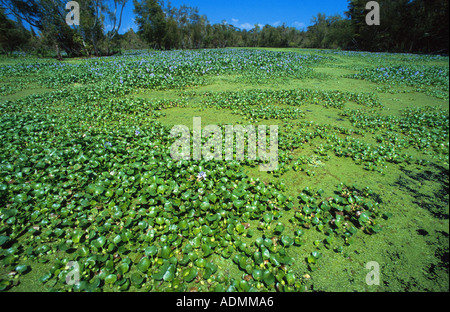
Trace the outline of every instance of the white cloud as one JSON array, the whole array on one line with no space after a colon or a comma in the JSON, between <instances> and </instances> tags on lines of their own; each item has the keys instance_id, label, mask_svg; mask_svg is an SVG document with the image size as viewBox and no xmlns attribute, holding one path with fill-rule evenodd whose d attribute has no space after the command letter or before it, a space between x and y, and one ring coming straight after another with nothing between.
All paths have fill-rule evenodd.
<instances>
[{"instance_id":1,"label":"white cloud","mask_svg":"<svg viewBox=\"0 0 450 312\"><path fill-rule=\"evenodd\" d=\"M292 23L293 26L297 28L303 28L307 25L305 23L296 21Z\"/></svg>"},{"instance_id":2,"label":"white cloud","mask_svg":"<svg viewBox=\"0 0 450 312\"><path fill-rule=\"evenodd\" d=\"M240 27L242 29L250 30L250 29L254 28L254 25L251 24L247 22L248 23L241 24Z\"/></svg>"},{"instance_id":3,"label":"white cloud","mask_svg":"<svg viewBox=\"0 0 450 312\"><path fill-rule=\"evenodd\" d=\"M128 31L131 29L133 29L134 32L137 32L138 30L138 26L134 24L132 25L128 24L128 26L127 26L125 31L127 32Z\"/></svg>"},{"instance_id":4,"label":"white cloud","mask_svg":"<svg viewBox=\"0 0 450 312\"><path fill-rule=\"evenodd\" d=\"M231 21L236 24L237 22L238 24L239 20L234 18L232 18Z\"/></svg>"},{"instance_id":5,"label":"white cloud","mask_svg":"<svg viewBox=\"0 0 450 312\"><path fill-rule=\"evenodd\" d=\"M249 30L254 29L256 24L251 24L247 22L242 24L241 25L240 23L239 28ZM265 27L264 26L264 25L259 23L257 24L256 25L257 25L261 28Z\"/></svg>"},{"instance_id":6,"label":"white cloud","mask_svg":"<svg viewBox=\"0 0 450 312\"><path fill-rule=\"evenodd\" d=\"M277 21L273 23L272 26L276 27L280 25L281 25L281 21Z\"/></svg>"}]
</instances>

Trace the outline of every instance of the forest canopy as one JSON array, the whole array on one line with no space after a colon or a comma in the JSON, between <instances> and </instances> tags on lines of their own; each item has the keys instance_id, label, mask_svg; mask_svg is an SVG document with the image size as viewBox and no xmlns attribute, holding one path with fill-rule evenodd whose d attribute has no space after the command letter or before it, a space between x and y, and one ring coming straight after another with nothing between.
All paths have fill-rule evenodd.
<instances>
[{"instance_id":1,"label":"forest canopy","mask_svg":"<svg viewBox=\"0 0 450 312\"><path fill-rule=\"evenodd\" d=\"M366 8L367 0L348 0L348 10L342 15L328 16L320 11L311 20L311 25L304 29L289 27L284 23L278 26L266 25L256 25L250 30L239 28L226 22L211 24L206 15L200 14L199 8L183 5L174 8L169 1L159 0L78 0L80 11L80 25L67 25L66 20L66 0L0 0L0 52L6 54L21 51L29 52L40 56L65 55L70 57L111 55L127 49L154 49L163 50L238 47L279 47L339 49L378 52L392 52L448 54L449 48L449 1L425 0L379 0L380 14L380 25L366 25L366 15L370 12ZM123 20L123 9L127 2L133 2L137 33L131 28L125 33L119 33Z\"/></svg>"}]
</instances>

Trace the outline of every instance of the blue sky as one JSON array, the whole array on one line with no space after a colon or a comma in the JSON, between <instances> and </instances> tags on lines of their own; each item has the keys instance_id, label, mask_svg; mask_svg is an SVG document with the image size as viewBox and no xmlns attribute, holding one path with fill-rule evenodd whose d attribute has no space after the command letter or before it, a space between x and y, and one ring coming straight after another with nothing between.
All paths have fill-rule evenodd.
<instances>
[{"instance_id":1,"label":"blue sky","mask_svg":"<svg viewBox=\"0 0 450 312\"><path fill-rule=\"evenodd\" d=\"M197 7L200 14L206 15L211 24L220 23L224 20L228 23L243 29L251 29L256 24L277 26L285 22L287 26L291 26L300 29L307 27L311 24L311 18L319 13L325 13L326 15L343 14L347 10L348 4L348 0L280 0L276 1L262 0L228 0L224 1L212 0L171 0L172 6L179 7L183 4L193 7ZM128 0L124 13L122 25L120 33L127 31L131 26L136 31L138 27L134 24L133 1Z\"/></svg>"}]
</instances>

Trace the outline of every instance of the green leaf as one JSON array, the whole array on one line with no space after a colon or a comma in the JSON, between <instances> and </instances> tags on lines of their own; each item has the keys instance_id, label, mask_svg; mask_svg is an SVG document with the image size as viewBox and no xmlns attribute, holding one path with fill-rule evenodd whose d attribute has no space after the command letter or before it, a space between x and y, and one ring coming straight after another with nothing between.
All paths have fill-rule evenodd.
<instances>
[{"instance_id":1,"label":"green leaf","mask_svg":"<svg viewBox=\"0 0 450 312\"><path fill-rule=\"evenodd\" d=\"M376 233L377 233L381 231L382 231L382 227L378 225L374 225L372 228L372 231Z\"/></svg>"},{"instance_id":2,"label":"green leaf","mask_svg":"<svg viewBox=\"0 0 450 312\"><path fill-rule=\"evenodd\" d=\"M321 255L318 251L314 251L310 254L316 259L318 259L322 256Z\"/></svg>"},{"instance_id":3,"label":"green leaf","mask_svg":"<svg viewBox=\"0 0 450 312\"><path fill-rule=\"evenodd\" d=\"M53 275L49 272L46 273L39 278L39 281L42 283L44 283L48 281L52 276Z\"/></svg>"},{"instance_id":4,"label":"green leaf","mask_svg":"<svg viewBox=\"0 0 450 312\"><path fill-rule=\"evenodd\" d=\"M275 281L275 277L272 272L268 271L270 270L265 270L263 274L263 279L264 283L268 286L272 285Z\"/></svg>"},{"instance_id":5,"label":"green leaf","mask_svg":"<svg viewBox=\"0 0 450 312\"><path fill-rule=\"evenodd\" d=\"M276 255L272 255L274 254L270 255L269 259L270 263L271 263L276 267L280 266L280 263L277 258Z\"/></svg>"},{"instance_id":6,"label":"green leaf","mask_svg":"<svg viewBox=\"0 0 450 312\"><path fill-rule=\"evenodd\" d=\"M311 264L315 264L317 261L317 259L316 258L312 256L308 256L307 258L307 262Z\"/></svg>"},{"instance_id":7,"label":"green leaf","mask_svg":"<svg viewBox=\"0 0 450 312\"><path fill-rule=\"evenodd\" d=\"M367 223L370 219L370 214L367 212L362 212L359 217L359 221L362 225Z\"/></svg>"},{"instance_id":8,"label":"green leaf","mask_svg":"<svg viewBox=\"0 0 450 312\"><path fill-rule=\"evenodd\" d=\"M117 273L121 275L123 275L128 272L129 269L129 265L127 263L123 263L119 265L117 269Z\"/></svg>"},{"instance_id":9,"label":"green leaf","mask_svg":"<svg viewBox=\"0 0 450 312\"><path fill-rule=\"evenodd\" d=\"M239 223L237 224L236 224L235 228L237 232L237 233L242 234L245 230L245 228L243 224Z\"/></svg>"},{"instance_id":10,"label":"green leaf","mask_svg":"<svg viewBox=\"0 0 450 312\"><path fill-rule=\"evenodd\" d=\"M284 246L287 247L291 246L293 243L294 242L292 238L286 235L284 235L281 237L281 241Z\"/></svg>"},{"instance_id":11,"label":"green leaf","mask_svg":"<svg viewBox=\"0 0 450 312\"><path fill-rule=\"evenodd\" d=\"M21 265L16 266L15 271L16 271L21 274L22 274L28 270L30 268L26 265L23 264Z\"/></svg>"},{"instance_id":12,"label":"green leaf","mask_svg":"<svg viewBox=\"0 0 450 312\"><path fill-rule=\"evenodd\" d=\"M273 219L273 214L271 213L265 213L263 216L263 218L266 223L270 223Z\"/></svg>"},{"instance_id":13,"label":"green leaf","mask_svg":"<svg viewBox=\"0 0 450 312\"><path fill-rule=\"evenodd\" d=\"M209 226L205 224L205 225L202 226L201 231L204 236L205 236L209 235L212 231L210 227Z\"/></svg>"},{"instance_id":14,"label":"green leaf","mask_svg":"<svg viewBox=\"0 0 450 312\"><path fill-rule=\"evenodd\" d=\"M205 211L209 210L210 206L210 203L207 201L205 201L200 204L200 208L201 210Z\"/></svg>"},{"instance_id":15,"label":"green leaf","mask_svg":"<svg viewBox=\"0 0 450 312\"><path fill-rule=\"evenodd\" d=\"M168 246L166 245L162 247L161 252L161 258L166 259L168 259L170 256L171 252L171 248Z\"/></svg>"},{"instance_id":16,"label":"green leaf","mask_svg":"<svg viewBox=\"0 0 450 312\"><path fill-rule=\"evenodd\" d=\"M153 256L157 254L158 252L158 251L157 247L153 245L154 246L149 246L144 249L144 253L147 257L149 256Z\"/></svg>"},{"instance_id":17,"label":"green leaf","mask_svg":"<svg viewBox=\"0 0 450 312\"><path fill-rule=\"evenodd\" d=\"M295 274L293 273L287 273L285 277L288 285L293 285L295 282Z\"/></svg>"},{"instance_id":18,"label":"green leaf","mask_svg":"<svg viewBox=\"0 0 450 312\"><path fill-rule=\"evenodd\" d=\"M0 235L0 246L1 246L10 240L10 237L2 235L1 237Z\"/></svg>"},{"instance_id":19,"label":"green leaf","mask_svg":"<svg viewBox=\"0 0 450 312\"><path fill-rule=\"evenodd\" d=\"M217 197L214 193L210 193L212 194L208 195L208 200L212 202L212 203L216 203L217 199Z\"/></svg>"},{"instance_id":20,"label":"green leaf","mask_svg":"<svg viewBox=\"0 0 450 312\"><path fill-rule=\"evenodd\" d=\"M163 276L163 280L165 281L169 281L173 280L175 273L176 266L174 264L170 264L167 269Z\"/></svg>"},{"instance_id":21,"label":"green leaf","mask_svg":"<svg viewBox=\"0 0 450 312\"><path fill-rule=\"evenodd\" d=\"M115 236L113 240L113 242L117 245L122 242L122 238L120 234L119 234Z\"/></svg>"},{"instance_id":22,"label":"green leaf","mask_svg":"<svg viewBox=\"0 0 450 312\"><path fill-rule=\"evenodd\" d=\"M139 262L137 265L137 269L143 273L147 273L149 267L151 263L149 259L147 257L143 257Z\"/></svg>"},{"instance_id":23,"label":"green leaf","mask_svg":"<svg viewBox=\"0 0 450 312\"><path fill-rule=\"evenodd\" d=\"M95 196L98 196L102 194L105 190L104 188L100 186L96 186L95 188L94 186L94 192L93 192Z\"/></svg>"},{"instance_id":24,"label":"green leaf","mask_svg":"<svg viewBox=\"0 0 450 312\"><path fill-rule=\"evenodd\" d=\"M188 283L190 282L197 276L198 272L193 266L192 268L184 269L182 276L183 276L183 280Z\"/></svg>"},{"instance_id":25,"label":"green leaf","mask_svg":"<svg viewBox=\"0 0 450 312\"><path fill-rule=\"evenodd\" d=\"M239 209L244 206L245 202L242 200L235 200L234 199L233 204L237 209Z\"/></svg>"},{"instance_id":26,"label":"green leaf","mask_svg":"<svg viewBox=\"0 0 450 312\"><path fill-rule=\"evenodd\" d=\"M252 276L254 280L258 281L262 280L263 276L263 271L259 269L254 269L252 273Z\"/></svg>"},{"instance_id":27,"label":"green leaf","mask_svg":"<svg viewBox=\"0 0 450 312\"><path fill-rule=\"evenodd\" d=\"M196 266L200 268L204 268L206 265L206 260L203 258L198 258L195 262Z\"/></svg>"},{"instance_id":28,"label":"green leaf","mask_svg":"<svg viewBox=\"0 0 450 312\"><path fill-rule=\"evenodd\" d=\"M114 274L109 274L105 279L105 283L110 284L112 284L116 282L117 280L117 276Z\"/></svg>"},{"instance_id":29,"label":"green leaf","mask_svg":"<svg viewBox=\"0 0 450 312\"><path fill-rule=\"evenodd\" d=\"M285 228L283 224L279 223L278 223L274 230L274 233L278 235L282 233L283 232Z\"/></svg>"},{"instance_id":30,"label":"green leaf","mask_svg":"<svg viewBox=\"0 0 450 312\"><path fill-rule=\"evenodd\" d=\"M88 256L89 254L89 248L87 246L83 246L79 249L78 254L79 256L84 257Z\"/></svg>"},{"instance_id":31,"label":"green leaf","mask_svg":"<svg viewBox=\"0 0 450 312\"><path fill-rule=\"evenodd\" d=\"M168 269L171 264L166 259L165 261L159 269L159 272L156 273L152 275L153 278L158 281L163 280L165 275L168 270ZM168 278L172 277L169 274Z\"/></svg>"},{"instance_id":32,"label":"green leaf","mask_svg":"<svg viewBox=\"0 0 450 312\"><path fill-rule=\"evenodd\" d=\"M205 243L202 244L203 255L205 258L211 255L213 252L212 248L207 244Z\"/></svg>"},{"instance_id":33,"label":"green leaf","mask_svg":"<svg viewBox=\"0 0 450 312\"><path fill-rule=\"evenodd\" d=\"M217 271L218 267L217 265L211 262L208 262L205 267L205 273L203 275L203 279L207 279L213 274Z\"/></svg>"},{"instance_id":34,"label":"green leaf","mask_svg":"<svg viewBox=\"0 0 450 312\"><path fill-rule=\"evenodd\" d=\"M77 231L72 237L72 241L75 243L79 243L83 233L79 231Z\"/></svg>"},{"instance_id":35,"label":"green leaf","mask_svg":"<svg viewBox=\"0 0 450 312\"><path fill-rule=\"evenodd\" d=\"M99 248L103 247L106 241L106 238L104 236L100 236L100 237L93 241L93 245L98 248Z\"/></svg>"},{"instance_id":36,"label":"green leaf","mask_svg":"<svg viewBox=\"0 0 450 312\"><path fill-rule=\"evenodd\" d=\"M241 280L239 283L239 287L241 291L246 292L248 292L250 290L250 286L249 283L245 280Z\"/></svg>"},{"instance_id":37,"label":"green leaf","mask_svg":"<svg viewBox=\"0 0 450 312\"><path fill-rule=\"evenodd\" d=\"M255 262L256 265L259 265L264 262L263 261L262 253L258 251L253 254L253 258Z\"/></svg>"}]
</instances>

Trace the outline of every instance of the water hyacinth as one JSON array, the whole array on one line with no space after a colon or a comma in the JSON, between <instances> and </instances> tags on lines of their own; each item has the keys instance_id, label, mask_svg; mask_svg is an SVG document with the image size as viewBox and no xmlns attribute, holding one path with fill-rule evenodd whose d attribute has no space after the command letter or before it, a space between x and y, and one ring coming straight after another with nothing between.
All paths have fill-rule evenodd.
<instances>
[{"instance_id":1,"label":"water hyacinth","mask_svg":"<svg viewBox=\"0 0 450 312\"><path fill-rule=\"evenodd\" d=\"M351 78L368 80L373 82L390 84L391 85L402 85L422 88L416 90L420 91L423 90L428 92L428 87L441 91L448 92L449 88L449 73L448 68L442 69L441 67L425 65L420 66L414 65L395 65L397 66L385 67L367 68L361 69L359 73L347 76Z\"/></svg>"},{"instance_id":2,"label":"water hyacinth","mask_svg":"<svg viewBox=\"0 0 450 312\"><path fill-rule=\"evenodd\" d=\"M380 259L394 259L383 264L390 274L388 283L381 284L379 290L418 290L440 289L448 280L432 268L446 269L439 261L445 257L448 191L448 108L403 100L391 111L391 101L374 86L408 87L401 81L409 81L429 91L440 85L447 68L435 65L443 60L435 57L342 51L275 51L244 49L213 49L185 51L131 51L111 57L87 59L61 65L50 59L15 60L10 65L0 65L0 138L0 269L0 291L42 290L59 291L261 291L350 290L368 290L363 278L359 282L353 274L331 274L343 266L362 273L361 263L369 260L365 248L379 244L387 249ZM278 124L280 128L278 143L279 168L271 172L257 172L262 159L203 160L172 160L170 153L172 123L201 114L220 125ZM342 75L342 67L380 81L372 83L321 75L318 67ZM416 250L430 251L429 260L417 261ZM75 274L73 263L80 265L80 283L71 283ZM37 85L44 89L38 93L20 93ZM304 88L324 81L332 86ZM412 240L417 248L405 247L404 242ZM431 98L430 103L444 105L445 101ZM340 89L342 81L352 83ZM410 223L410 214L418 220Z\"/></svg>"},{"instance_id":3,"label":"water hyacinth","mask_svg":"<svg viewBox=\"0 0 450 312\"><path fill-rule=\"evenodd\" d=\"M206 177L206 173L203 171L201 171L197 176L197 178L199 181L205 179Z\"/></svg>"}]
</instances>

